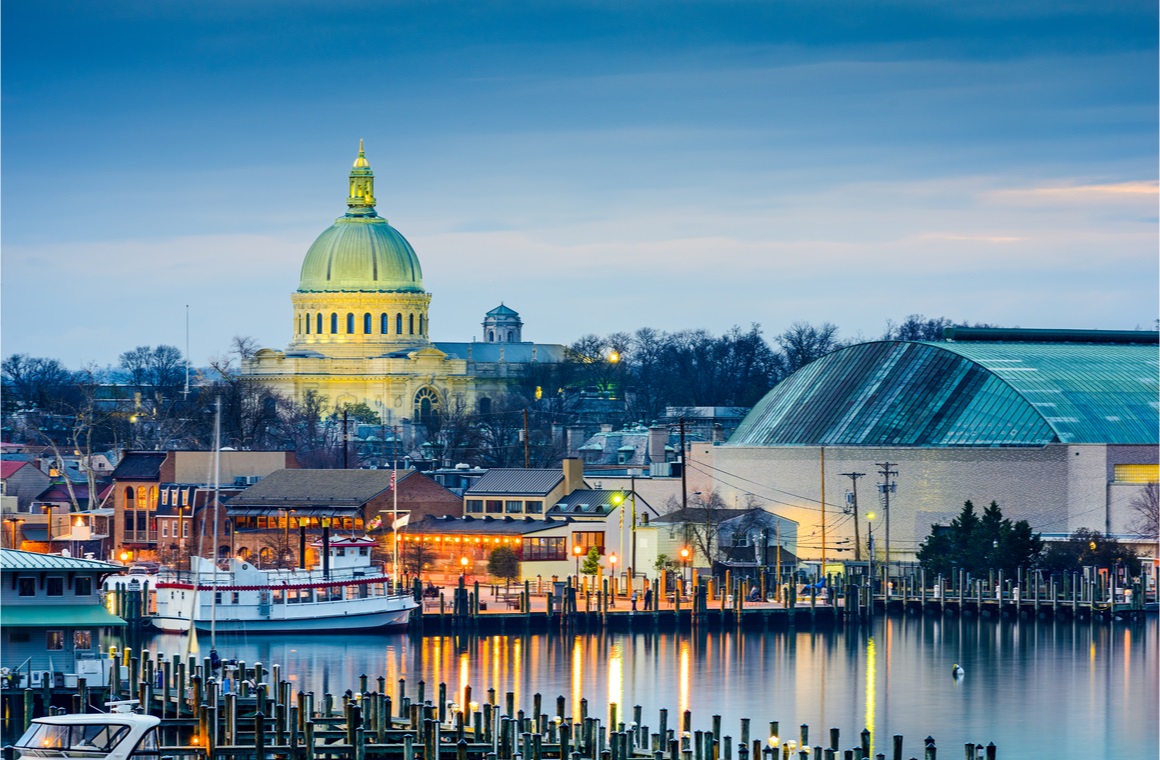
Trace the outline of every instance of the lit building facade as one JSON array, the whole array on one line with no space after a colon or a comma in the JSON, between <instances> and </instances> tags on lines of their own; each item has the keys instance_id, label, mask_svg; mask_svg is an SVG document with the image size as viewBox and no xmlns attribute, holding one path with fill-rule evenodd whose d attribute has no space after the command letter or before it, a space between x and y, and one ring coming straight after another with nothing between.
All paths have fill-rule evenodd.
<instances>
[{"instance_id":1,"label":"lit building facade","mask_svg":"<svg viewBox=\"0 0 1160 760\"><path fill-rule=\"evenodd\" d=\"M522 342L522 321L515 311L503 305L485 315L484 342L443 343L430 341L430 293L425 290L420 262L410 243L376 211L373 174L360 141L360 151L348 178L347 212L319 236L307 252L302 265L298 290L292 295L293 337L286 350L262 349L244 364L243 373L250 380L266 384L300 402L311 391L326 397L328 407L364 402L389 425L405 419L422 423L430 415L449 410L469 412L488 408L528 363L563 361L564 346Z\"/></svg>"}]
</instances>

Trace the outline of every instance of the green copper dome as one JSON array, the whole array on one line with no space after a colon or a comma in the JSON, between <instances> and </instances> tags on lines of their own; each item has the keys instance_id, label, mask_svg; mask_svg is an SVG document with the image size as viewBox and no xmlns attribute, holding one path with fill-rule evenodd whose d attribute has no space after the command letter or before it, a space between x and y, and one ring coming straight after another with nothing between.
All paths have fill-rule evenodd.
<instances>
[{"instance_id":1,"label":"green copper dome","mask_svg":"<svg viewBox=\"0 0 1160 760\"><path fill-rule=\"evenodd\" d=\"M360 140L359 155L350 174L350 193L347 200L348 212L320 235L308 250L301 269L298 292L424 292L420 263L414 250L405 238L376 213L373 191L373 177Z\"/></svg>"}]
</instances>

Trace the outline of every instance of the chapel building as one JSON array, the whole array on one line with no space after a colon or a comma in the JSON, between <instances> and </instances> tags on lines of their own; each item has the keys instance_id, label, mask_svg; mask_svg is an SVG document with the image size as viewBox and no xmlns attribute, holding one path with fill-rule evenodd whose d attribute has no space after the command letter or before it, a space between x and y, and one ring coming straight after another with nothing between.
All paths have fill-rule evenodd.
<instances>
[{"instance_id":1,"label":"chapel building","mask_svg":"<svg viewBox=\"0 0 1160 760\"><path fill-rule=\"evenodd\" d=\"M432 342L429 335L431 293L425 291L420 261L410 243L376 211L374 176L360 140L359 154L349 175L347 212L317 238L303 259L298 290L292 294L294 336L286 350L262 349L242 365L245 378L266 384L298 402L311 390L325 397L329 408L363 401L389 425L408 420L421 423L444 411L485 412L529 364L563 362L564 345L523 342L520 314L502 304L485 315L480 342Z\"/></svg>"}]
</instances>

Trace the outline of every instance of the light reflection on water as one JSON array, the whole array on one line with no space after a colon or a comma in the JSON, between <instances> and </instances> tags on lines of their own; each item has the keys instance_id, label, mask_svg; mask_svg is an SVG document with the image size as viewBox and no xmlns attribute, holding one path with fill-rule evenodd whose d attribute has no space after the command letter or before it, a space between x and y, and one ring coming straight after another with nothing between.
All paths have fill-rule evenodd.
<instances>
[{"instance_id":1,"label":"light reflection on water","mask_svg":"<svg viewBox=\"0 0 1160 760\"><path fill-rule=\"evenodd\" d=\"M801 722L810 725L811 744L825 744L830 726L842 729L841 748L853 747L863 726L871 728L876 752L889 747L889 735L905 735L904 756L921 755L921 738L933 734L944 752L958 753L965 742L997 743L1001 757L1159 756L1157 621L1154 616L1142 624L1024 623L924 618L890 618L863 629L757 633L716 632L462 637L362 636L306 637L218 636L218 653L250 662L281 663L299 690L338 694L358 686L359 675L385 676L391 694L403 677L411 694L421 678L433 698L440 680L447 683L449 698L461 700L468 684L479 702L493 686L501 703L506 691L515 691L517 705L529 710L533 693L543 694L545 710L553 711L557 694L569 697L568 713L581 696L588 697L590 714L607 719L608 703L618 702L621 716L631 716L632 705L644 706L644 723L656 729L658 708L670 708L669 726L679 726L680 711L692 709L694 730L708 728L712 714L722 714L724 731L737 739L739 717L752 717L756 739L772 719L780 722L783 739L796 738ZM146 645L154 651L184 653L185 637L157 636ZM956 682L950 674L954 662L965 667L966 677Z\"/></svg>"}]
</instances>

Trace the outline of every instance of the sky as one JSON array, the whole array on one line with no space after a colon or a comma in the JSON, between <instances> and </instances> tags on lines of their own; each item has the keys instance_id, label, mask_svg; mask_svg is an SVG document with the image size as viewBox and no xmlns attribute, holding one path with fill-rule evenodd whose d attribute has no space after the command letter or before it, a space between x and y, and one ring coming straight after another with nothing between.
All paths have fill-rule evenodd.
<instances>
[{"instance_id":1,"label":"sky","mask_svg":"<svg viewBox=\"0 0 1160 760\"><path fill-rule=\"evenodd\" d=\"M346 177L362 137L375 175L378 209L416 248L431 301L431 338L459 342L479 335L483 313L502 302L521 312L525 340L567 344L588 333L760 325L770 339L797 321L838 324L843 338L875 339L909 314L1036 328L1154 329L1158 312L1157 6L1155 2L764 0L752 2L389 2L200 0L196 2L5 2L0 9L0 351L58 358L70 367L115 364L120 353L141 345L185 345L188 304L191 360L197 367L226 352L235 334L281 349L291 340L291 296L310 242L345 211Z\"/></svg>"}]
</instances>

